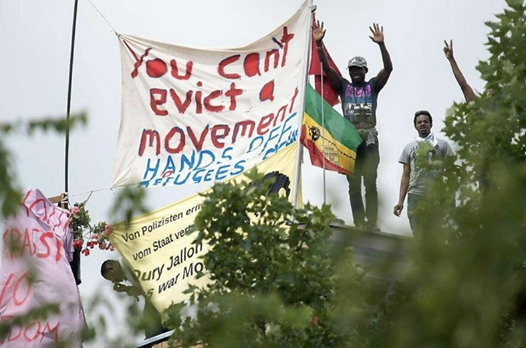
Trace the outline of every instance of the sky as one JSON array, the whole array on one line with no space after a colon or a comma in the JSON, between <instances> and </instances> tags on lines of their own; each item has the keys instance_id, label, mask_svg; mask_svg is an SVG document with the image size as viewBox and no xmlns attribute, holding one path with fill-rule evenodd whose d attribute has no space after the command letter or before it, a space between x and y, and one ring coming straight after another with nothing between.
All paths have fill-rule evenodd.
<instances>
[{"instance_id":1,"label":"sky","mask_svg":"<svg viewBox=\"0 0 526 348\"><path fill-rule=\"evenodd\" d=\"M376 22L384 27L385 41L395 67L388 82L379 95L377 114L381 161L378 170L378 190L380 199L379 226L386 233L410 235L406 211L399 219L392 214L393 207L397 202L402 165L397 161L404 146L417 135L412 123L415 110L428 109L434 118L433 132L440 137L447 109L455 102L463 102L463 97L442 51L444 39L453 39L455 57L466 78L475 90L482 91L485 86L475 65L489 56L484 46L489 30L484 24L504 9L504 0L327 0L315 1L317 18L325 23L327 31L324 42L337 65L343 73L351 56L360 55L367 59L369 68L368 78L375 76L382 67L379 47L369 39L369 26ZM87 204L93 221L114 221L109 211L116 192L110 190L121 112L121 67L118 41L115 32L181 45L203 48L228 48L245 46L265 35L286 21L301 4L302 0L183 0L90 0L79 0L72 93L72 113L86 111L89 118L87 127L73 130L70 141L69 188L72 203L83 201L94 191ZM54 0L0 1L0 122L16 122L47 116L62 117L66 111L72 21L74 1ZM3 139L13 153L18 182L23 189L38 188L50 197L64 192L64 137L40 133L30 137L21 133ZM110 323L110 335L124 334L124 302L117 302L110 283L100 277L100 265L105 259L119 257L116 253L97 251L82 260L82 283L79 288L86 308L89 325L95 325L102 317ZM333 172L326 172L327 203L332 204L334 214L352 226L346 177ZM303 169L303 199L319 206L323 202L323 171L311 166L306 156ZM148 188L148 208L155 210L189 196L205 187L195 186L184 188ZM89 304L96 294L114 304L117 310L111 310L108 304L94 311ZM101 346L95 343L86 347Z\"/></svg>"}]
</instances>

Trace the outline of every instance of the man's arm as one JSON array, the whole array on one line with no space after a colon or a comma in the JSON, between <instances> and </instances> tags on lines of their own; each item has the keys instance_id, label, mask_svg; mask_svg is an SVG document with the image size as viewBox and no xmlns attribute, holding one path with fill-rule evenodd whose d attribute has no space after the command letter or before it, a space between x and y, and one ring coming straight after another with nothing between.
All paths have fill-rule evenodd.
<instances>
[{"instance_id":1,"label":"man's arm","mask_svg":"<svg viewBox=\"0 0 526 348\"><path fill-rule=\"evenodd\" d=\"M405 198L408 190L410 174L411 171L410 166L408 163L404 163L403 166L403 171L401 179L399 196L399 200L397 204L395 205L394 210L394 215L399 216L403 210Z\"/></svg>"},{"instance_id":2,"label":"man's arm","mask_svg":"<svg viewBox=\"0 0 526 348\"><path fill-rule=\"evenodd\" d=\"M460 86L466 101L469 103L475 99L475 94L473 90L466 80L458 66L453 54L453 43L451 39L449 45L446 40L444 40L445 46L443 50L445 55L448 60L450 64L456 80Z\"/></svg>"},{"instance_id":3,"label":"man's arm","mask_svg":"<svg viewBox=\"0 0 526 348\"><path fill-rule=\"evenodd\" d=\"M322 41L325 35L326 30L324 30L323 26L323 22L317 21L312 33L314 39L316 43L316 47L321 64L322 62L322 67L330 83L332 88L339 93L341 92L341 83L340 78L338 74L330 65L324 51L322 47Z\"/></svg>"},{"instance_id":4,"label":"man's arm","mask_svg":"<svg viewBox=\"0 0 526 348\"><path fill-rule=\"evenodd\" d=\"M144 295L142 289L139 289L132 285L133 286L127 286L123 284L119 283L115 283L113 287L114 291L119 292L126 292L127 295L131 297L135 297L138 301L138 296L142 296Z\"/></svg>"},{"instance_id":5,"label":"man's arm","mask_svg":"<svg viewBox=\"0 0 526 348\"><path fill-rule=\"evenodd\" d=\"M389 52L388 51L385 44L383 30L383 25L381 28L377 23L373 23L373 27L369 27L372 33L370 37L373 42L377 43L380 49L383 63L383 68L378 74L376 78L376 91L378 92L384 87L388 80L393 69L393 67Z\"/></svg>"}]
</instances>

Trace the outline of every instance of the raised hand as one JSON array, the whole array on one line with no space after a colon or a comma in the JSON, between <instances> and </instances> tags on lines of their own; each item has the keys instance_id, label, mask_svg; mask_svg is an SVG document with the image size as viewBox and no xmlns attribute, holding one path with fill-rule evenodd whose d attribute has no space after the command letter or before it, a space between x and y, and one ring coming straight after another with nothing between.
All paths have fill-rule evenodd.
<instances>
[{"instance_id":1,"label":"raised hand","mask_svg":"<svg viewBox=\"0 0 526 348\"><path fill-rule=\"evenodd\" d=\"M320 41L324 38L326 30L324 30L324 25L322 21L320 24L320 21L316 21L315 27L314 28L312 32L313 37L315 41Z\"/></svg>"},{"instance_id":2,"label":"raised hand","mask_svg":"<svg viewBox=\"0 0 526 348\"><path fill-rule=\"evenodd\" d=\"M383 26L380 27L378 23L373 23L373 26L369 28L372 34L370 37L372 41L378 44L383 43L384 41Z\"/></svg>"},{"instance_id":3,"label":"raised hand","mask_svg":"<svg viewBox=\"0 0 526 348\"><path fill-rule=\"evenodd\" d=\"M451 39L449 45L448 43L445 39L444 41L445 46L443 49L445 56L448 60L454 59L453 52L453 43Z\"/></svg>"}]
</instances>

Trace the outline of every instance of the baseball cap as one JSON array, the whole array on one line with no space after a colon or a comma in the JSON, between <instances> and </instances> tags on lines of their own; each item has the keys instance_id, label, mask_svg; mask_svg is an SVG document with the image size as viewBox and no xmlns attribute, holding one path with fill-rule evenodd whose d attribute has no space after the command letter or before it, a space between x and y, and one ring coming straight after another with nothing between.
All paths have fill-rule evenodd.
<instances>
[{"instance_id":1,"label":"baseball cap","mask_svg":"<svg viewBox=\"0 0 526 348\"><path fill-rule=\"evenodd\" d=\"M368 71L366 59L360 56L356 56L352 58L351 58L348 63L348 68L350 68L352 66L361 67L365 68L366 72Z\"/></svg>"}]
</instances>

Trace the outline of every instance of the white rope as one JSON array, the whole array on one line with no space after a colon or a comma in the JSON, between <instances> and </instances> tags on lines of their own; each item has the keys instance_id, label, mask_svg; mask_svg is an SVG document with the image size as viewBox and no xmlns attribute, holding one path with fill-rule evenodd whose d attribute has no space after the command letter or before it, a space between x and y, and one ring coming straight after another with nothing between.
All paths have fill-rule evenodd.
<instances>
[{"instance_id":1,"label":"white rope","mask_svg":"<svg viewBox=\"0 0 526 348\"><path fill-rule=\"evenodd\" d=\"M105 21L112 30L118 37L119 35L118 33L114 28L105 17L98 9L93 3L91 0L88 0L88 1L92 6Z\"/></svg>"}]
</instances>

